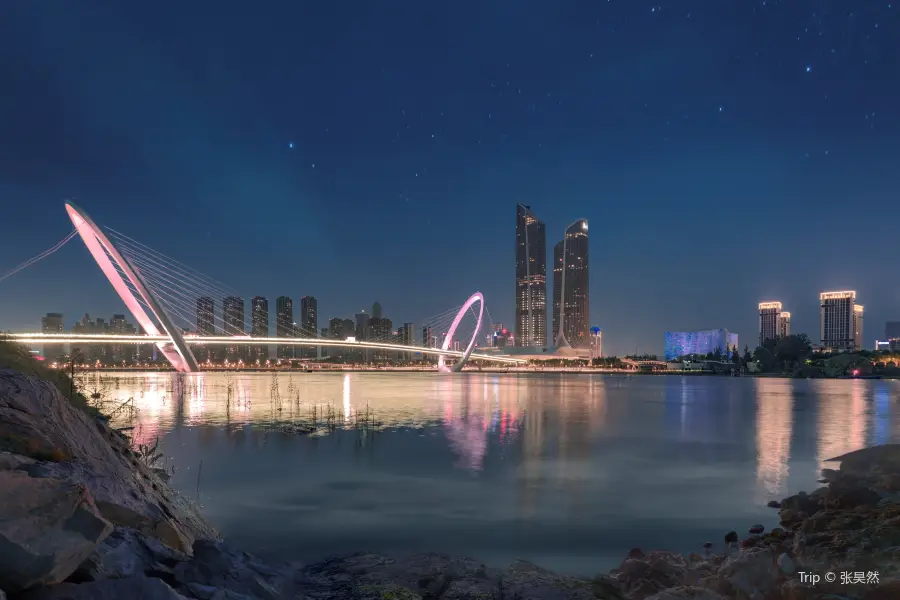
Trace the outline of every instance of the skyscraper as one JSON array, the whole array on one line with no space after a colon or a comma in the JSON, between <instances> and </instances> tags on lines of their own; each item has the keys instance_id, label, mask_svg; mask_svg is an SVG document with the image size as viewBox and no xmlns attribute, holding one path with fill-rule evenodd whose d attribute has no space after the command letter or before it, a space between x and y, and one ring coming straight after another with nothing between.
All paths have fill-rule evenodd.
<instances>
[{"instance_id":1,"label":"skyscraper","mask_svg":"<svg viewBox=\"0 0 900 600\"><path fill-rule=\"evenodd\" d=\"M774 340L780 337L780 319L782 311L782 303L775 301L758 303L759 326L758 346L763 346L764 342L770 339Z\"/></svg>"},{"instance_id":2,"label":"skyscraper","mask_svg":"<svg viewBox=\"0 0 900 600\"><path fill-rule=\"evenodd\" d=\"M516 339L519 346L547 346L546 327L546 307L547 303L546 278L546 250L545 225L535 217L528 206L517 204L516 211Z\"/></svg>"},{"instance_id":3,"label":"skyscraper","mask_svg":"<svg viewBox=\"0 0 900 600\"><path fill-rule=\"evenodd\" d=\"M213 297L204 296L197 299L196 307L197 333L201 336L215 336L214 303Z\"/></svg>"},{"instance_id":4,"label":"skyscraper","mask_svg":"<svg viewBox=\"0 0 900 600\"><path fill-rule=\"evenodd\" d=\"M41 319L41 329L43 334L55 334L64 332L63 314L59 313L48 313ZM43 356L46 362L58 362L62 357L64 349L63 345L57 345L45 344L43 347Z\"/></svg>"},{"instance_id":5,"label":"skyscraper","mask_svg":"<svg viewBox=\"0 0 900 600\"><path fill-rule=\"evenodd\" d=\"M269 315L268 300L264 297L258 296L251 299L251 336L264 338L269 336ZM262 362L266 361L269 357L269 345L253 345L254 354L253 358Z\"/></svg>"},{"instance_id":6,"label":"skyscraper","mask_svg":"<svg viewBox=\"0 0 900 600\"><path fill-rule=\"evenodd\" d=\"M242 297L228 296L223 299L223 319L225 336L246 336L245 327L244 302ZM226 346L225 353L225 358L231 362L236 362L239 360L244 360L248 358L245 346L237 344Z\"/></svg>"},{"instance_id":7,"label":"skyscraper","mask_svg":"<svg viewBox=\"0 0 900 600\"><path fill-rule=\"evenodd\" d=\"M377 301L373 303L372 310L372 318L382 318L382 305Z\"/></svg>"},{"instance_id":8,"label":"skyscraper","mask_svg":"<svg viewBox=\"0 0 900 600\"><path fill-rule=\"evenodd\" d=\"M197 335L201 337L206 336L215 336L214 298L204 296L197 299L196 307ZM205 345L200 345L194 355L198 361L204 361L216 358L213 346Z\"/></svg>"},{"instance_id":9,"label":"skyscraper","mask_svg":"<svg viewBox=\"0 0 900 600\"><path fill-rule=\"evenodd\" d=\"M836 292L824 292L820 294L820 339L823 346L830 351L854 351L862 348L862 327L863 307L856 304L856 291L838 291Z\"/></svg>"},{"instance_id":10,"label":"skyscraper","mask_svg":"<svg viewBox=\"0 0 900 600\"><path fill-rule=\"evenodd\" d=\"M554 345L559 348L565 347L584 348L590 347L589 306L588 232L587 220L581 219L574 222L566 229L563 240L554 246L554 304L553 327Z\"/></svg>"},{"instance_id":11,"label":"skyscraper","mask_svg":"<svg viewBox=\"0 0 900 600\"><path fill-rule=\"evenodd\" d=\"M317 302L316 298L311 296L303 296L301 300L300 326L303 337L318 337ZM318 356L318 351L317 347L302 347L300 350L300 356L304 358L314 358Z\"/></svg>"},{"instance_id":12,"label":"skyscraper","mask_svg":"<svg viewBox=\"0 0 900 600\"><path fill-rule=\"evenodd\" d=\"M293 305L291 297L281 296L276 299L276 337L283 338L289 338L294 337ZM281 344L277 346L277 357L281 359L294 358L294 346Z\"/></svg>"},{"instance_id":13,"label":"skyscraper","mask_svg":"<svg viewBox=\"0 0 900 600\"><path fill-rule=\"evenodd\" d=\"M778 332L779 337L787 337L791 335L791 312L783 311L780 315L778 325Z\"/></svg>"}]
</instances>

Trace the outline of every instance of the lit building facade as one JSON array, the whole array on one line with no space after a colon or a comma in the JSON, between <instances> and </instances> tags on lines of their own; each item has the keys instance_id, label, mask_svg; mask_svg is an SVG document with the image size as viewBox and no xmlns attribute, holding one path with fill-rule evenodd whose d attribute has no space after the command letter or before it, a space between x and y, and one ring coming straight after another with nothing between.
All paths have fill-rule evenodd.
<instances>
[{"instance_id":1,"label":"lit building facade","mask_svg":"<svg viewBox=\"0 0 900 600\"><path fill-rule=\"evenodd\" d=\"M296 333L293 318L293 303L292 298L285 296L276 297L276 337L283 338L288 338L295 337ZM290 345L280 344L276 348L276 354L278 359L289 359L294 357L294 347Z\"/></svg>"},{"instance_id":2,"label":"lit building facade","mask_svg":"<svg viewBox=\"0 0 900 600\"><path fill-rule=\"evenodd\" d=\"M246 335L245 328L245 321L244 302L243 298L233 296L223 297L223 325L226 336L242 336ZM236 344L226 346L225 351L225 358L230 362L234 362L247 359L246 345L240 345Z\"/></svg>"},{"instance_id":3,"label":"lit building facade","mask_svg":"<svg viewBox=\"0 0 900 600\"><path fill-rule=\"evenodd\" d=\"M546 323L547 319L546 248L545 225L534 216L529 207L519 204L516 208L516 275L515 338L519 346L547 346Z\"/></svg>"},{"instance_id":4,"label":"lit building facade","mask_svg":"<svg viewBox=\"0 0 900 600\"><path fill-rule=\"evenodd\" d=\"M821 344L827 351L836 352L855 351L862 348L863 306L856 304L856 291L837 291L820 293L820 338Z\"/></svg>"},{"instance_id":5,"label":"lit building facade","mask_svg":"<svg viewBox=\"0 0 900 600\"><path fill-rule=\"evenodd\" d=\"M853 322L854 349L858 351L863 349L863 327L864 309L863 305L856 304L854 305Z\"/></svg>"},{"instance_id":6,"label":"lit building facade","mask_svg":"<svg viewBox=\"0 0 900 600\"><path fill-rule=\"evenodd\" d=\"M300 325L302 333L304 337L317 337L318 328L317 309L317 299L312 296L305 296L301 298L301 306ZM300 350L300 356L304 358L316 358L318 354L318 347L302 347Z\"/></svg>"},{"instance_id":7,"label":"lit building facade","mask_svg":"<svg viewBox=\"0 0 900 600\"><path fill-rule=\"evenodd\" d=\"M251 337L269 337L269 307L267 297L257 296L251 299ZM251 358L264 362L269 359L269 345L253 345L254 354Z\"/></svg>"},{"instance_id":8,"label":"lit building facade","mask_svg":"<svg viewBox=\"0 0 900 600\"><path fill-rule=\"evenodd\" d=\"M196 313L197 335L201 337L206 336L216 336L215 327L214 301L212 297L204 296L197 299L196 306ZM201 345L194 349L195 358L199 361L213 360L215 358L213 346Z\"/></svg>"},{"instance_id":9,"label":"lit building facade","mask_svg":"<svg viewBox=\"0 0 900 600\"><path fill-rule=\"evenodd\" d=\"M554 246L553 279L553 309L552 328L553 342L556 347L587 348L591 345L589 319L588 220L581 219L573 223L566 229L564 239Z\"/></svg>"},{"instance_id":10,"label":"lit building facade","mask_svg":"<svg viewBox=\"0 0 900 600\"><path fill-rule=\"evenodd\" d=\"M782 311L782 302L762 302L758 304L759 322L759 328L758 345L762 346L766 340L777 339L780 335L779 330Z\"/></svg>"},{"instance_id":11,"label":"lit building facade","mask_svg":"<svg viewBox=\"0 0 900 600\"><path fill-rule=\"evenodd\" d=\"M779 337L787 337L791 335L791 313L786 311L785 311L780 314L778 324L778 333Z\"/></svg>"},{"instance_id":12,"label":"lit building facade","mask_svg":"<svg viewBox=\"0 0 900 600\"><path fill-rule=\"evenodd\" d=\"M737 334L731 333L726 329L716 329L696 332L665 332L665 361L674 360L687 355L706 355L714 352L718 349L725 359L734 348L739 347Z\"/></svg>"},{"instance_id":13,"label":"lit building facade","mask_svg":"<svg viewBox=\"0 0 900 600\"><path fill-rule=\"evenodd\" d=\"M41 320L41 331L45 334L55 334L64 332L63 314L59 313L47 313ZM42 353L45 360L49 362L58 362L64 353L64 345L44 344Z\"/></svg>"}]
</instances>

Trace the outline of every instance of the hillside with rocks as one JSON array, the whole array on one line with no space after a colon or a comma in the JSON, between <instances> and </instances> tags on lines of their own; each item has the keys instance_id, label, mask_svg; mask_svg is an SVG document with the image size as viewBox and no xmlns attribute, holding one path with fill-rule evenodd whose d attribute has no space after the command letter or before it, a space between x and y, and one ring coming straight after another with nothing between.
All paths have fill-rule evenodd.
<instances>
[{"instance_id":1,"label":"hillside with rocks","mask_svg":"<svg viewBox=\"0 0 900 600\"><path fill-rule=\"evenodd\" d=\"M738 600L899 600L900 591L900 445L874 447L834 459L841 468L823 471L823 488L776 502L783 526L767 532L760 526L750 527L747 534L728 533L721 542L707 544L699 553L685 556L672 552L631 550L617 570L591 578L561 576L523 561L499 570L469 559L429 553L397 558L364 552L307 565L266 563L225 543L191 503L170 489L158 471L147 466L132 449L127 439L108 425L106 420L63 395L59 382L7 369L0 371L0 600L163 599L232 600L289 598L383 600L398 599L467 599ZM821 575L835 572L835 582L801 580L800 572Z\"/></svg>"}]
</instances>

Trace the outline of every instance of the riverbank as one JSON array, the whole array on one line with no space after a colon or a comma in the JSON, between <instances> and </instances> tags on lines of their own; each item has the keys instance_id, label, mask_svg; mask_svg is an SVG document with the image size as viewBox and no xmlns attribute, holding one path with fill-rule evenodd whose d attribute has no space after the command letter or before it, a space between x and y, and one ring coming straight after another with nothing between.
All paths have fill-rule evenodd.
<instances>
[{"instance_id":1,"label":"riverbank","mask_svg":"<svg viewBox=\"0 0 900 600\"><path fill-rule=\"evenodd\" d=\"M875 599L882 590L890 590L891 564L899 565L897 530L900 517L897 500L900 454L896 447L883 447L851 454L837 471L826 471L827 487L812 494L785 499L781 512L783 528L766 533L734 534L691 556L632 550L619 569L609 574L583 579L560 576L525 562L494 570L472 560L428 554L401 558L362 553L308 565L266 563L224 544L189 504L168 488L164 474L149 468L121 434L109 428L105 420L73 406L53 383L0 370L0 495L0 586L14 598L324 598L595 598L610 600L656 600L698 597L713 600L724 598L816 599L826 587L799 584L798 571L826 573L826 568L847 568L849 573L879 571L881 590L872 582L835 587L837 597Z\"/></svg>"}]
</instances>

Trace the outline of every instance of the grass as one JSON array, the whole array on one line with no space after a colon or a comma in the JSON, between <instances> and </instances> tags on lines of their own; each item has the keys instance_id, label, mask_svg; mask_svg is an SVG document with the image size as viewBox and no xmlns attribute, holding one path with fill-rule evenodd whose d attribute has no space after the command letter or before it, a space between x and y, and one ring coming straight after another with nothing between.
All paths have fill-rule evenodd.
<instances>
[{"instance_id":1,"label":"grass","mask_svg":"<svg viewBox=\"0 0 900 600\"><path fill-rule=\"evenodd\" d=\"M60 369L52 369L33 357L25 346L0 337L0 369L11 369L22 374L36 377L54 384L63 396L67 398L73 406L93 417L100 416L100 412L89 404L87 398L80 393L67 372Z\"/></svg>"}]
</instances>

